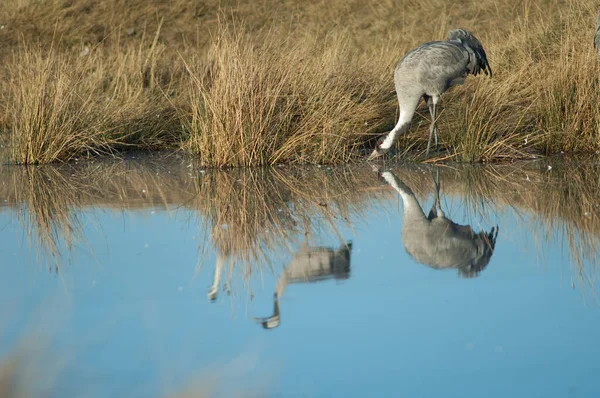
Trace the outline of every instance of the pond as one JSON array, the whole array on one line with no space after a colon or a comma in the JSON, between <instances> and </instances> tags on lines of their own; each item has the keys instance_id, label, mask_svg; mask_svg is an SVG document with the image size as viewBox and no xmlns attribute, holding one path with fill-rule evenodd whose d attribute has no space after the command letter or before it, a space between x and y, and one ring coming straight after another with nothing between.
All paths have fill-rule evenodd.
<instances>
[{"instance_id":1,"label":"pond","mask_svg":"<svg viewBox=\"0 0 600 398\"><path fill-rule=\"evenodd\" d=\"M600 309L597 286L600 227L600 167L597 159L552 158L498 165L361 164L336 167L279 167L259 169L205 170L183 156L128 156L121 159L80 161L56 166L0 168L0 253L3 262L0 283L0 394L4 397L361 397L365 396L432 397L597 397L600 391L595 365L600 355Z\"/></svg>"}]
</instances>

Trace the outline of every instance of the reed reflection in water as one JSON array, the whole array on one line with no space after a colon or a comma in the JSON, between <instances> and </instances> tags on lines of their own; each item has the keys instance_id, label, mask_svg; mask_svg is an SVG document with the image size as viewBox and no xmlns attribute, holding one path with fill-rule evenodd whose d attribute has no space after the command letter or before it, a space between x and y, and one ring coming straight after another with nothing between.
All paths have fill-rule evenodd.
<instances>
[{"instance_id":1,"label":"reed reflection in water","mask_svg":"<svg viewBox=\"0 0 600 398\"><path fill-rule=\"evenodd\" d=\"M155 367L164 372L181 372L164 378L179 381L191 376L191 366L177 366L187 352L196 368L211 367L215 356L239 357L254 338L266 347L259 360L248 362L249 374L260 368L265 356L278 355L287 370L256 395L267 396L292 391L324 392L292 382L288 374L301 381L317 377L320 364L332 372L331 379L321 380L319 388L334 388L331 380L346 380L328 393L350 393L360 380L347 380L343 375L362 374L375 394L395 391L397 380L388 373L409 374L432 350L436 358L426 368L446 365L445 359L463 358L463 342L433 333L441 328L419 315L433 313L445 322L445 333L498 337L496 323L502 325L502 314L482 311L474 297L484 305L509 308L522 324L545 313L519 313L519 307L511 307L512 295L498 295L498 285L519 290L514 297L522 303L536 300L530 293L545 276L547 285L561 287L560 271L540 269L521 291L509 271L530 272L534 262L510 262L509 251L558 254L557 246L563 245L573 284L581 292L596 285L597 268L596 257L600 232L598 201L600 174L596 162L553 161L551 170L545 162L484 166L445 165L432 168L413 164L389 166L378 178L369 165L238 170L202 170L191 160L180 157L158 158L151 157L34 168L0 167L4 185L0 186L1 213L12 231L26 231L30 249L38 252L36 266L51 262L57 275L84 274L60 291L69 294L81 312L73 316L88 328L121 323L105 318L97 324L90 318L98 307L116 311L126 309L146 320L141 326L127 318L127 325L100 344L101 351L125 352L101 371L123 380L119 365ZM139 228L117 234L126 243L117 249L111 236L132 220L144 220L145 236L166 240L162 250L137 261L129 246L140 245ZM5 281L0 291L11 292L12 303L25 303L25 292L45 300L41 289L20 288L15 269L30 263L19 256L12 264L5 262ZM91 257L101 267L90 267L81 255L86 250L95 255L101 246L98 229L106 232L105 250L117 252L113 266L102 256ZM81 284L93 269L94 275L107 274L113 290L89 290ZM129 345L165 347L156 362L131 354ZM389 258L378 258L383 219L399 234L389 235ZM481 277L457 283L437 271L427 274L428 268L457 269L460 275ZM469 324L474 318L458 316L452 303L458 301L477 315L480 330ZM79 359L65 374L82 376L78 368L98 370L92 360ZM387 352L396 359L376 371L366 365L378 362L375 352ZM477 362L480 369L501 368L504 376L516 362L514 356L509 363ZM190 281L171 293L163 290L173 279ZM408 257L429 267L405 267L398 265ZM148 370L135 383L145 383L160 378ZM75 342L81 337L70 333L71 323L58 330ZM488 301L482 287L501 297L500 303ZM427 324L423 329L397 327L406 320L411 325ZM436 288L450 302L434 301ZM4 247L20 244L18 232ZM543 299L556 302L567 298L550 294ZM278 330L266 333L252 321ZM183 245L192 246L192 257L182 252ZM431 197L434 201L428 214L423 211ZM446 312L459 319L456 323L444 318ZM461 349L450 356L447 346L457 347ZM346 358L350 346L357 360ZM503 334L516 333L520 330L504 328ZM403 247L396 243L401 231ZM156 340L143 339L156 332ZM99 388L112 384L109 377ZM129 335L126 345L118 338ZM52 284L42 274L41 283ZM563 307L553 306L559 316ZM225 301L242 305L219 305ZM156 210L160 218L148 216ZM154 330L163 328L164 336ZM237 380L224 378L226 384Z\"/></svg>"},{"instance_id":2,"label":"reed reflection in water","mask_svg":"<svg viewBox=\"0 0 600 398\"><path fill-rule=\"evenodd\" d=\"M38 263L51 261L55 269L68 263L75 243L86 246L85 229L94 226L94 209L106 209L120 212L146 208L161 208L176 212L187 211L194 215L189 221L201 229L197 275L213 248L217 253L208 298L215 301L220 287L230 293L232 281L242 286L252 298L252 289L248 281L251 275L265 271L277 274L272 253L278 253L277 265L285 255L292 256L306 233L318 239L329 234L339 237L339 221L351 229L368 222L370 214L393 203L393 194L374 178L370 166L316 167L281 167L269 169L231 170L201 170L191 160L180 157L149 156L142 158L132 158L28 168L4 167L0 169L4 183L0 188L3 207L10 210L22 224L32 251L37 253ZM595 264L600 228L598 201L600 187L590 181L600 181L597 162L566 160L554 161L550 170L545 163L520 163L484 167L460 165L436 168L436 180L442 180L446 196L459 198L468 216L482 221L510 209L520 214L524 221L520 227L524 235L532 238L539 253L543 255L545 242L555 236L566 245L574 277L582 286L590 286L596 275L596 268L584 267L586 263ZM416 261L438 268L453 266L464 276L474 276L486 266L493 252L498 228L476 235L470 226L461 226L446 218L438 198L426 216L417 200L430 196L439 197L439 184L431 184L430 170L408 164L393 166L381 174L405 202L405 217L422 220L403 224L403 245ZM443 263L430 252L431 244L417 245L425 241L445 242L435 234L436 228L409 231L415 225L447 225L455 238L473 236L474 254L445 254L445 256L473 256L469 260L456 258ZM304 220L311 220L307 231ZM436 230L444 237L442 226ZM514 224L506 230L515 231Z\"/></svg>"},{"instance_id":3,"label":"reed reflection in water","mask_svg":"<svg viewBox=\"0 0 600 398\"><path fill-rule=\"evenodd\" d=\"M217 253L208 297L216 300L219 287L231 293L232 276L252 296L249 276L264 271L275 273L272 252L292 256L305 232L318 239L329 234L339 235L337 223L342 222L350 228L367 223L372 212L389 207L394 195L374 179L368 166L323 167L234 170L201 170L191 160L175 156L150 158L98 161L32 168L4 167L0 169L4 183L0 188L0 197L5 208L14 213L26 232L31 250L36 252L40 263L50 261L57 267L68 263L75 243L85 246L85 229L94 224L94 210L102 208L120 212L146 208L163 208L174 212L186 210L195 215L188 221L202 229L197 274L212 249ZM511 209L522 216L522 234L533 239L539 253L543 255L545 242L554 237L565 243L571 262L573 278L582 286L590 286L596 275L596 268L585 267L586 263L595 264L600 228L598 201L600 187L589 181L600 181L597 162L566 160L554 161L550 170L545 163L519 163L484 167L470 166L436 167L436 173L443 183L446 196L459 198L469 216L482 221ZM439 192L439 186L430 183L429 171L413 165L396 165L383 173L406 204L415 202L415 206L405 206L408 216L425 217L432 226L446 219L437 199L426 217L417 200ZM459 258L451 261L466 276L475 275L487 264L495 246L497 227L473 241L477 252L467 266L458 267ZM408 238L423 233L426 239L434 239L432 232L408 232L407 228L421 224L412 222L403 224L403 244L416 261L435 267L448 267L415 245L424 240ZM455 232L468 236L471 231L450 221L447 225ZM310 231L304 231L304 220L310 220ZM510 225L507 230L514 231L516 226Z\"/></svg>"},{"instance_id":4,"label":"reed reflection in water","mask_svg":"<svg viewBox=\"0 0 600 398\"><path fill-rule=\"evenodd\" d=\"M248 289L249 297L253 296L251 284L247 282L252 275L267 271L273 274L280 274L276 267L286 261L285 258L296 255L293 267L288 267L288 274L295 271L295 276L287 282L294 283L299 282L297 272L315 273L315 279L322 279L328 271L315 269L324 266L322 257L316 262L298 260L306 257L311 253L324 255L326 249L317 249L307 240L318 241L328 235L336 236L340 242L345 242L339 231L339 224L351 229L355 223L366 219L365 214L386 199L386 193L372 188L369 169L331 168L307 168L282 168L251 170L211 171L199 179L197 195L189 204L196 211L208 237L200 251L208 254L214 247L215 261L211 284L206 295L211 302L216 302L220 289L230 293L232 284L236 283ZM283 292L283 282L280 286Z\"/></svg>"}]
</instances>

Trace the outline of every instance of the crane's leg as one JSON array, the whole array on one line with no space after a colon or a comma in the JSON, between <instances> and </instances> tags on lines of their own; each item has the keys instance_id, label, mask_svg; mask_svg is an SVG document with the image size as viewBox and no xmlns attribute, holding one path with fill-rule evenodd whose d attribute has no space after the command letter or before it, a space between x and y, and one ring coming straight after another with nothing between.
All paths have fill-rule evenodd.
<instances>
[{"instance_id":1,"label":"crane's leg","mask_svg":"<svg viewBox=\"0 0 600 398\"><path fill-rule=\"evenodd\" d=\"M429 109L431 120L430 130L427 148L426 151L426 155L428 155L430 149L432 137L435 139L435 143L436 153L438 150L438 138L436 122L436 106L438 101L438 97L434 96L432 97L428 96L426 101Z\"/></svg>"},{"instance_id":2,"label":"crane's leg","mask_svg":"<svg viewBox=\"0 0 600 398\"><path fill-rule=\"evenodd\" d=\"M430 149L433 132L432 126L433 128L434 114L433 105L431 97L427 96L426 99L426 103L428 107L430 115L432 122L430 126L429 132L428 145L427 143L426 155L428 155Z\"/></svg>"}]
</instances>

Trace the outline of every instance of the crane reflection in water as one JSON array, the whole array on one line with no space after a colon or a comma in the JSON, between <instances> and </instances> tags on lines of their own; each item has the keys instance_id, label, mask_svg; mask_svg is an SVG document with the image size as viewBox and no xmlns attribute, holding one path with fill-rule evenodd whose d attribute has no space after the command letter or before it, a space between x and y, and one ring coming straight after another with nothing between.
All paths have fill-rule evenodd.
<instances>
[{"instance_id":1,"label":"crane reflection in water","mask_svg":"<svg viewBox=\"0 0 600 398\"><path fill-rule=\"evenodd\" d=\"M308 219L304 221L304 239L288 264L283 269L275 285L275 291L273 297L273 314L267 317L253 318L266 329L271 329L280 325L280 312L279 301L287 286L294 284L319 282L332 279L337 280L344 280L350 278L350 258L352 247L352 241L344 241L339 235L340 243L339 247L315 246L309 244L310 229ZM232 266L231 255L218 252L213 275L213 282L208 291L207 296L212 303L216 301L220 284L223 267L227 262L228 268Z\"/></svg>"},{"instance_id":2,"label":"crane reflection in water","mask_svg":"<svg viewBox=\"0 0 600 398\"><path fill-rule=\"evenodd\" d=\"M401 233L403 246L409 255L416 261L435 269L457 269L460 277L471 278L478 276L487 266L494 252L499 227L492 227L489 232L481 231L476 233L470 225L460 225L447 218L441 207L440 195L439 168L436 168L436 179L432 178L434 182L434 200L431 210L426 215L412 190L391 171L381 172L374 166L380 177L384 179L400 196L403 202L404 216Z\"/></svg>"},{"instance_id":3,"label":"crane reflection in water","mask_svg":"<svg viewBox=\"0 0 600 398\"><path fill-rule=\"evenodd\" d=\"M295 254L290 262L280 275L275 287L273 299L273 313L270 317L256 318L254 319L266 329L271 329L280 325L280 315L279 300L287 286L291 284L304 283L312 283L330 279L341 280L350 278L350 258L352 247L352 241L342 242L338 248L315 246L310 246L305 238L300 248Z\"/></svg>"}]
</instances>

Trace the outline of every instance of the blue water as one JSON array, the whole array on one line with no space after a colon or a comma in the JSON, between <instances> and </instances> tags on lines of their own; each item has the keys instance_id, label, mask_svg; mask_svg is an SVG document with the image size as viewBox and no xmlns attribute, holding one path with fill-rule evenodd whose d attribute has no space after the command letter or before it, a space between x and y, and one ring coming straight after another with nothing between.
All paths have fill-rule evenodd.
<instances>
[{"instance_id":1,"label":"blue water","mask_svg":"<svg viewBox=\"0 0 600 398\"><path fill-rule=\"evenodd\" d=\"M401 199L390 189L385 204L365 203L368 213L348 222L334 218L333 225L343 239L353 242L349 279L289 284L280 300L281 324L272 330L264 329L252 319L272 314L275 284L291 252L276 251L267 253L272 268L255 266L246 280L235 268L228 284L214 303L207 299L217 253L205 234L207 218L184 206L167 209L161 205L133 210L117 210L100 205L77 209L84 237L70 250L64 247L58 272L47 270L53 260L34 239L29 246L24 227L9 207L0 212L0 254L3 259L0 298L0 358L22 353L30 376L21 381L37 396L62 397L175 397L187 390L198 392L196 396L337 397L598 397L600 393L596 364L600 354L600 306L591 287L577 277L564 238L557 229L548 239L539 235L532 244L533 214L501 205L481 219L458 196L444 196L443 203L455 223L472 225L476 232L499 224L500 230L490 263L476 278L459 278L456 269L436 270L415 262L405 251L400 240L403 217ZM309 238L312 245L339 247L339 238L329 229ZM300 232L288 243L293 253L304 239ZM423 207L427 210L433 200L430 196ZM585 263L590 274L595 264ZM224 271L221 286L229 278Z\"/></svg>"}]
</instances>

